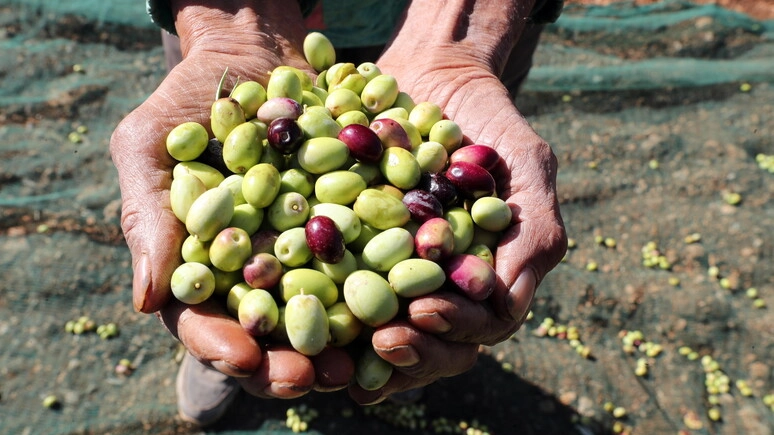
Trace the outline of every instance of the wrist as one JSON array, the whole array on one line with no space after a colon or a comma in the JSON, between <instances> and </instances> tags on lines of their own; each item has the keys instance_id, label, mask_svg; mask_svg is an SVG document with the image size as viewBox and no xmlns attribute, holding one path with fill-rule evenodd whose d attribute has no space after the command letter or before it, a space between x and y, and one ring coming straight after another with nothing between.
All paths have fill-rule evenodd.
<instances>
[{"instance_id":1,"label":"wrist","mask_svg":"<svg viewBox=\"0 0 774 435\"><path fill-rule=\"evenodd\" d=\"M291 1L245 0L215 0L211 1L193 0L171 0L170 4L184 58L195 51L203 51L239 55L255 54L257 50L265 49L274 53L281 53L287 50L300 50L306 32L300 8L297 2Z\"/></svg>"},{"instance_id":2,"label":"wrist","mask_svg":"<svg viewBox=\"0 0 774 435\"><path fill-rule=\"evenodd\" d=\"M398 56L407 59L424 59L426 63L455 67L462 66L481 68L499 76L511 51L518 42L528 20L536 0L508 0L501 2L482 1L477 3L464 0L449 0L444 8L440 8L433 2L412 2L408 8L390 45L400 48Z\"/></svg>"}]
</instances>

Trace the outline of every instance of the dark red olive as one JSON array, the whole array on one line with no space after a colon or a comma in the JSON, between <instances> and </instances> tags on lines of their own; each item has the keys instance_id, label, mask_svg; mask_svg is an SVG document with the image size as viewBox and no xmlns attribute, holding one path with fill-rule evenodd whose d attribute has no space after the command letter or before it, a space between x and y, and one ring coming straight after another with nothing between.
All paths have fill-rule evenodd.
<instances>
[{"instance_id":1,"label":"dark red olive","mask_svg":"<svg viewBox=\"0 0 774 435\"><path fill-rule=\"evenodd\" d=\"M291 154L297 151L304 140L304 135L302 130L295 119L287 118L277 118L270 123L268 127L267 136L268 143L276 150L283 154Z\"/></svg>"},{"instance_id":2,"label":"dark red olive","mask_svg":"<svg viewBox=\"0 0 774 435\"><path fill-rule=\"evenodd\" d=\"M497 166L501 159L500 155L490 146L474 144L462 147L453 152L448 159L450 164L460 161L477 164L490 172L492 170Z\"/></svg>"},{"instance_id":3,"label":"dark red olive","mask_svg":"<svg viewBox=\"0 0 774 435\"><path fill-rule=\"evenodd\" d=\"M305 233L307 244L314 256L319 260L325 263L337 263L341 261L344 255L346 246L343 235L331 218L323 215L319 215L313 217L308 220L305 226Z\"/></svg>"},{"instance_id":4,"label":"dark red olive","mask_svg":"<svg viewBox=\"0 0 774 435\"><path fill-rule=\"evenodd\" d=\"M417 188L427 191L434 195L444 207L450 207L456 205L458 198L457 190L451 182L442 174L432 173L426 172L421 175Z\"/></svg>"},{"instance_id":5,"label":"dark red olive","mask_svg":"<svg viewBox=\"0 0 774 435\"><path fill-rule=\"evenodd\" d=\"M380 119L376 119L370 123L369 128L375 132L380 139L384 147L399 147L411 151L412 149L412 144L407 132L397 121L387 118Z\"/></svg>"},{"instance_id":6,"label":"dark red olive","mask_svg":"<svg viewBox=\"0 0 774 435\"><path fill-rule=\"evenodd\" d=\"M441 217L443 214L443 207L439 200L434 195L427 191L418 189L412 189L404 194L402 201L409 211L412 219L418 223L422 223L434 217Z\"/></svg>"},{"instance_id":7,"label":"dark red olive","mask_svg":"<svg viewBox=\"0 0 774 435\"><path fill-rule=\"evenodd\" d=\"M365 126L358 124L351 124L342 128L338 135L338 139L345 143L349 149L350 155L358 161L365 163L375 163L379 161L382 155L384 147L378 135L371 129Z\"/></svg>"},{"instance_id":8,"label":"dark red olive","mask_svg":"<svg viewBox=\"0 0 774 435\"><path fill-rule=\"evenodd\" d=\"M484 168L476 164L462 161L460 161L450 164L445 174L446 178L454 185L460 195L468 199L475 199L493 194L496 186L493 176Z\"/></svg>"}]
</instances>

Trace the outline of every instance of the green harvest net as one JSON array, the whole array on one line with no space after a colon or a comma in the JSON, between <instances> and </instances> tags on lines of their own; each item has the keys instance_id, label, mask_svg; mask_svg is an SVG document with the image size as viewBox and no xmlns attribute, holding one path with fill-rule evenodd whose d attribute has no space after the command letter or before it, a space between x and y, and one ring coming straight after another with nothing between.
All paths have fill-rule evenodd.
<instances>
[{"instance_id":1,"label":"green harvest net","mask_svg":"<svg viewBox=\"0 0 774 435\"><path fill-rule=\"evenodd\" d=\"M759 400L774 389L770 373L774 349L771 320L736 294L722 292L702 274L691 275L693 264L735 270L739 288L757 286L766 298L773 294L771 259L774 254L771 174L757 168L755 155L774 154L772 135L774 85L774 24L712 5L672 1L637 7L625 1L604 7L568 6L559 21L547 28L518 104L538 132L552 144L560 162L559 195L568 231L581 245L542 283L535 318L556 317L586 328L584 339L594 350L595 360L582 360L569 348L530 334L537 324L526 324L516 337L492 348L470 373L432 385L419 405L358 408L343 393L317 394L289 402L264 402L243 396L222 424L203 430L187 426L176 417L174 381L180 349L153 316L135 314L131 308L131 260L120 231L120 194L108 150L109 137L118 122L156 88L165 72L158 30L146 18L143 2L135 0L0 0L0 351L0 434L81 434L198 433L249 434L292 433L285 425L287 409L317 408L319 416L308 424L314 434L468 433L474 429L497 434L610 433L616 420L602 409L607 400L631 409L624 424L644 433L675 433L685 428L687 411L694 411L703 427L690 433L772 433L774 414ZM754 397L723 396L723 423L708 421L703 376L675 352L681 343L721 357L728 376L756 380ZM630 375L634 360L620 352L618 331L641 328L671 347L664 360L652 360L653 376L644 380ZM682 259L683 288L672 292L652 288L667 275L639 269L641 246L652 237L672 246L672 253ZM604 266L591 278L585 269L583 241L613 233L624 234L619 252L588 249ZM96 324L117 323L121 334L111 339L65 333L64 323L88 315ZM703 252L686 253L680 242L686 231L706 231ZM738 210L719 204L719 191L744 191L746 200ZM137 366L130 376L116 374L114 367L123 358ZM41 405L47 396L56 396L59 406L52 410Z\"/></svg>"}]
</instances>

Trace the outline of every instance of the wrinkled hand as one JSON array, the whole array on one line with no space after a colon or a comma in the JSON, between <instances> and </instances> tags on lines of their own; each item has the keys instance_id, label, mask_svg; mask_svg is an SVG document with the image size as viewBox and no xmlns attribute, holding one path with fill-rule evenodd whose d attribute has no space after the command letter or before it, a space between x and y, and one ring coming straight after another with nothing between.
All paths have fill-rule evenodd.
<instances>
[{"instance_id":1,"label":"wrinkled hand","mask_svg":"<svg viewBox=\"0 0 774 435\"><path fill-rule=\"evenodd\" d=\"M167 133L178 124L188 121L197 121L208 127L210 108L220 78L228 65L230 83L238 76L243 80L253 79L265 83L269 71L281 64L308 68L301 53L285 48L281 57L273 51L259 49L254 45L248 47L220 45L217 50L203 49L189 50L184 61L173 69L156 91L139 107L124 119L116 129L111 140L112 158L118 170L123 203L122 227L132 255L134 273L133 300L136 311L157 314L165 326L197 359L239 379L245 389L255 396L289 398L300 396L314 388L322 390L345 388L351 375L352 361L343 351L332 349L310 359L285 346L263 347L241 327L235 319L227 314L223 305L212 301L189 307L172 297L169 282L173 271L181 262L180 247L188 232L171 211L169 201L172 169L176 162L167 153L165 143Z\"/></svg>"},{"instance_id":2,"label":"wrinkled hand","mask_svg":"<svg viewBox=\"0 0 774 435\"><path fill-rule=\"evenodd\" d=\"M231 18L219 32L196 19L182 20L178 14L178 22L191 23L190 35L199 36L199 44L183 44L185 60L170 73L156 91L118 126L111 140L111 152L118 171L123 202L122 225L134 262L133 302L138 311L157 314L169 331L198 359L238 379L249 393L262 397L296 398L314 388L324 390L343 388L351 379L352 361L341 349L330 349L310 359L285 346L263 347L217 304L211 301L195 306L186 306L172 298L169 283L172 272L181 263L180 248L187 232L168 207L172 168L175 163L166 153L165 140L168 130L185 121L197 121L209 126L208 116L216 85L227 65L231 76L265 82L269 71L282 64L308 69L298 49L304 32L296 32L290 41L264 40L271 31L234 38ZM562 258L567 244L555 194L556 161L548 145L531 129L512 104L507 93L486 62L461 56L449 56L447 50L436 50L427 57L415 43L427 38L413 38L415 44L395 42L378 63L384 72L395 75L402 88L418 101L434 101L464 129L468 141L495 146L507 163L507 170L495 175L500 186L506 186L500 195L513 207L515 224L507 233L497 251L498 286L490 299L479 304L453 292L442 292L412 301L407 321L393 323L377 329L372 341L379 354L399 368L385 387L371 393L352 386L349 393L360 403L373 403L390 394L464 372L475 363L479 344L494 344L507 338L521 326L539 282ZM189 9L194 14L200 10L195 6Z\"/></svg>"},{"instance_id":3,"label":"wrinkled hand","mask_svg":"<svg viewBox=\"0 0 774 435\"><path fill-rule=\"evenodd\" d=\"M515 223L505 234L496 252L496 269L498 281L495 291L484 303L475 302L456 292L438 292L415 300L409 304L409 321L383 326L375 332L372 342L379 355L399 368L384 388L372 392L351 386L350 393L360 403L374 403L393 393L428 384L440 378L457 375L470 369L476 361L480 344L493 345L510 337L522 324L529 310L536 288L547 273L558 264L566 250L566 237L556 197L556 159L547 143L535 133L516 109L507 91L498 78L480 60L462 56L455 57L448 55L455 50L437 50L435 54L413 55L406 46L396 42L392 45L401 49L388 50L378 63L382 71L396 76L401 89L413 97L415 102L430 101L441 106L446 116L458 123L466 135L466 142L494 146L508 166L494 176L502 190L498 194L512 207Z\"/></svg>"}]
</instances>

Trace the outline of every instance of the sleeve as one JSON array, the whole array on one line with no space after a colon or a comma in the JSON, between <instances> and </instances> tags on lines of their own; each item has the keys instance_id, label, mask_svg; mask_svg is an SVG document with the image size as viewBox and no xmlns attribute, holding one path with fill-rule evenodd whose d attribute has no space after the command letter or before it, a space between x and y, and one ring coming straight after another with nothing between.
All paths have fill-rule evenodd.
<instances>
[{"instance_id":1,"label":"sleeve","mask_svg":"<svg viewBox=\"0 0 774 435\"><path fill-rule=\"evenodd\" d=\"M547 24L555 22L561 14L564 4L564 0L538 0L529 17L529 19L532 23L539 24Z\"/></svg>"},{"instance_id":2,"label":"sleeve","mask_svg":"<svg viewBox=\"0 0 774 435\"><path fill-rule=\"evenodd\" d=\"M176 34L174 23L174 17L172 16L171 7L168 0L146 0L146 10L152 22L161 28L172 34ZM298 0L301 8L302 13L306 16L312 11L318 0Z\"/></svg>"},{"instance_id":3,"label":"sleeve","mask_svg":"<svg viewBox=\"0 0 774 435\"><path fill-rule=\"evenodd\" d=\"M146 0L146 10L152 22L161 28L172 34L176 34L176 31L174 27L174 18L172 17L171 8L168 0Z\"/></svg>"}]
</instances>

